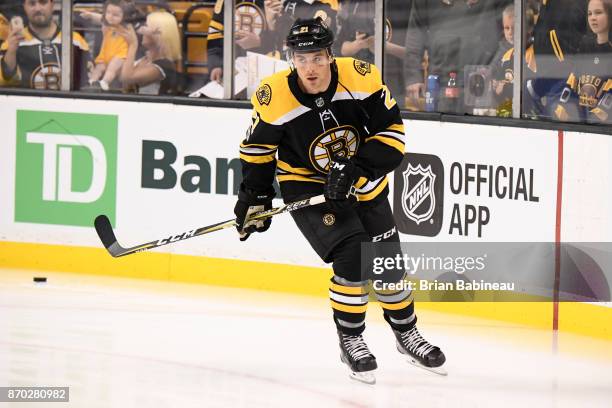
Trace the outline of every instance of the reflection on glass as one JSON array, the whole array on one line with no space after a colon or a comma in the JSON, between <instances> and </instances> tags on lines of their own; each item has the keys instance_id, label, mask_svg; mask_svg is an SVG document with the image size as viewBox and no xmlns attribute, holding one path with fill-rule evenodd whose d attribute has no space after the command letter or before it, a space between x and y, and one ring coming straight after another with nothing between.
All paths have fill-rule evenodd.
<instances>
[{"instance_id":1,"label":"reflection on glass","mask_svg":"<svg viewBox=\"0 0 612 408\"><path fill-rule=\"evenodd\" d=\"M80 90L92 92L126 92L159 95L173 95L178 93L180 86L177 70L182 59L182 55L179 28L175 18L167 9L141 5L132 0L108 0L95 3L76 4L73 11L75 28L84 34L92 50L93 64L87 75L87 79Z\"/></svg>"},{"instance_id":2,"label":"reflection on glass","mask_svg":"<svg viewBox=\"0 0 612 408\"><path fill-rule=\"evenodd\" d=\"M0 86L28 88L42 90L59 90L61 85L61 37L59 19L61 8L61 2L52 0L24 0L17 8L15 4L4 5L0 10L3 14L4 28L4 39L0 48ZM77 33L73 33L73 50L75 57L75 65L73 69L73 81L77 82L86 76L87 66L89 59L89 47L82 37Z\"/></svg>"},{"instance_id":3,"label":"reflection on glass","mask_svg":"<svg viewBox=\"0 0 612 408\"><path fill-rule=\"evenodd\" d=\"M499 62L496 56L505 54L511 44L506 44L502 22L504 9L513 2L498 0L446 0L436 1L414 0L410 14L406 38L406 57L404 63L404 77L406 85L407 108L414 110L461 114L496 114L497 95L494 91L500 84L494 80L494 72Z\"/></svg>"},{"instance_id":4,"label":"reflection on glass","mask_svg":"<svg viewBox=\"0 0 612 408\"><path fill-rule=\"evenodd\" d=\"M284 41L290 27L297 18L306 18L321 17L333 31L337 31L336 22L337 2L328 0L308 2L300 0L247 0L236 3L234 24L235 34L235 72L234 85L235 97L239 99L249 98L263 78L288 67L284 47ZM209 26L207 47L210 81L201 89L193 95L220 99L223 95L223 6L219 1Z\"/></svg>"},{"instance_id":5,"label":"reflection on glass","mask_svg":"<svg viewBox=\"0 0 612 408\"><path fill-rule=\"evenodd\" d=\"M536 10L537 18L533 34L533 60L529 70L525 71L523 116L536 119L553 119L555 110L573 66L574 62L578 58L580 43L587 31L587 1L557 0L553 2L530 2L530 7Z\"/></svg>"}]
</instances>

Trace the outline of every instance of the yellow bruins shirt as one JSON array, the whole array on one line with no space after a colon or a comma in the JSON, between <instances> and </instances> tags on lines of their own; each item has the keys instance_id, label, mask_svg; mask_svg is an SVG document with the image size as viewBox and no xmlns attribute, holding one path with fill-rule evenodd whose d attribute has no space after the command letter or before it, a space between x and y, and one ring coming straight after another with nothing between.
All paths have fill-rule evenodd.
<instances>
[{"instance_id":1,"label":"yellow bruins shirt","mask_svg":"<svg viewBox=\"0 0 612 408\"><path fill-rule=\"evenodd\" d=\"M297 72L288 70L277 73L263 80L251 100L253 107L252 122L240 147L240 156L243 172L243 183L247 188L260 191L269 189L276 175L284 201L290 201L321 194L330 164L335 157L347 157L352 159L365 176L356 181L357 197L361 202L385 198L389 192L387 174L399 165L403 157L405 140L404 127L397 104L382 81L379 70L373 65L351 58L337 58L332 66L332 78L329 88L324 92L314 95L301 92L297 80Z\"/></svg>"}]
</instances>

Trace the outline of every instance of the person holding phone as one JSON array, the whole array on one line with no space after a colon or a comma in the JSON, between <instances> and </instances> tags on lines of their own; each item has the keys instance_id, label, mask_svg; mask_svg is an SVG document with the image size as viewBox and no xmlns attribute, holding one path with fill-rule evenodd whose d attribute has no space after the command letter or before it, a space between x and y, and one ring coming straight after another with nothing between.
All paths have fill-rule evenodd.
<instances>
[{"instance_id":1,"label":"person holding phone","mask_svg":"<svg viewBox=\"0 0 612 408\"><path fill-rule=\"evenodd\" d=\"M0 86L17 86L28 88L46 90L59 90L61 85L61 29L53 18L54 0L23 0L23 7L29 24L25 28L22 19L12 18L7 39L0 47ZM73 82L79 84L81 80L87 78L87 70L91 63L91 58L88 44L79 33L72 32L72 43L75 66L73 68Z\"/></svg>"}]
</instances>

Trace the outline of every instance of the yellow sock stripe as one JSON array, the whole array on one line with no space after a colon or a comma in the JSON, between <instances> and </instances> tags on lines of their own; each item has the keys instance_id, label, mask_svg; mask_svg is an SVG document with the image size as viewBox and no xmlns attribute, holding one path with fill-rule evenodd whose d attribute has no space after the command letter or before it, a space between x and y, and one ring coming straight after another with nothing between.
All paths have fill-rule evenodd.
<instances>
[{"instance_id":1,"label":"yellow sock stripe","mask_svg":"<svg viewBox=\"0 0 612 408\"><path fill-rule=\"evenodd\" d=\"M367 309L367 304L362 306L354 306L346 305L330 300L333 309L349 313L365 313Z\"/></svg>"},{"instance_id":2,"label":"yellow sock stripe","mask_svg":"<svg viewBox=\"0 0 612 408\"><path fill-rule=\"evenodd\" d=\"M402 301L395 303L386 303L384 302L379 300L380 305L383 309L392 310L399 310L408 307L414 300L413 294L411 293L407 298Z\"/></svg>"},{"instance_id":3,"label":"yellow sock stripe","mask_svg":"<svg viewBox=\"0 0 612 408\"><path fill-rule=\"evenodd\" d=\"M384 136L385 135L375 135L365 140L366 143L372 140L376 140L380 142L390 146L396 149L402 153L403 155L405 148L405 147L404 143L397 140L393 138Z\"/></svg>"},{"instance_id":4,"label":"yellow sock stripe","mask_svg":"<svg viewBox=\"0 0 612 408\"><path fill-rule=\"evenodd\" d=\"M388 178L386 176L384 180L384 181L378 185L375 189L370 192L366 194L357 194L357 197L359 201L368 201L376 197L387 186L388 182Z\"/></svg>"},{"instance_id":5,"label":"yellow sock stripe","mask_svg":"<svg viewBox=\"0 0 612 408\"><path fill-rule=\"evenodd\" d=\"M365 287L361 286L347 286L339 285L335 283L331 282L330 289L334 291L342 294L353 295L364 295L368 293L368 292Z\"/></svg>"},{"instance_id":6,"label":"yellow sock stripe","mask_svg":"<svg viewBox=\"0 0 612 408\"><path fill-rule=\"evenodd\" d=\"M406 308L412 303L412 298L411 300L410 298L406 300L398 303L389 304L391 303L386 303L379 301L380 304L383 309L390 310L400 310Z\"/></svg>"}]
</instances>

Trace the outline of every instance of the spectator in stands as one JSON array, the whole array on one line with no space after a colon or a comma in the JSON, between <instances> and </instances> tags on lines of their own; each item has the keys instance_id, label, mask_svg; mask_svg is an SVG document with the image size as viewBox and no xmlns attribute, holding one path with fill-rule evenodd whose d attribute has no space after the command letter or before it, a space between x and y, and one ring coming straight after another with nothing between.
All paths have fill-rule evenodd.
<instances>
[{"instance_id":1,"label":"spectator in stands","mask_svg":"<svg viewBox=\"0 0 612 408\"><path fill-rule=\"evenodd\" d=\"M557 101L572 67L571 62L572 58L578 51L580 42L586 32L587 0L548 0L540 4L538 19L534 29L534 65L535 71L532 75L528 71L525 83L524 111L534 118L553 118L552 106Z\"/></svg>"},{"instance_id":2,"label":"spectator in stands","mask_svg":"<svg viewBox=\"0 0 612 408\"><path fill-rule=\"evenodd\" d=\"M514 5L512 4L506 7L502 14L502 19L504 38L500 41L498 51L493 61L493 76L492 87L495 97L497 116L508 117L512 116L512 104L514 77ZM526 67L532 72L534 71L533 30L535 22L535 11L532 4L528 4L525 13L525 23L527 34L527 40L524 46L526 50L524 60Z\"/></svg>"},{"instance_id":3,"label":"spectator in stands","mask_svg":"<svg viewBox=\"0 0 612 408\"><path fill-rule=\"evenodd\" d=\"M147 16L146 24L140 28L139 32L142 36L142 46L146 51L145 56L136 61L136 54L138 47L138 40L137 35L132 25L121 29L121 34L128 44L127 56L122 68L121 77L125 88L138 88L138 93L154 95L173 95L177 93L178 82L177 67L181 60L181 51L180 36L176 20L172 14L164 11L154 11Z\"/></svg>"},{"instance_id":4,"label":"spectator in stands","mask_svg":"<svg viewBox=\"0 0 612 408\"><path fill-rule=\"evenodd\" d=\"M54 0L23 0L23 6L28 22L28 26L16 29L11 28L7 39L0 48L0 85L20 86L25 88L59 90L61 79L61 37L60 28L53 20L53 14ZM87 71L91 61L88 44L78 33L72 32L72 43L74 59L73 76L73 83L80 85L87 77Z\"/></svg>"},{"instance_id":5,"label":"spectator in stands","mask_svg":"<svg viewBox=\"0 0 612 408\"><path fill-rule=\"evenodd\" d=\"M90 74L89 83L93 88L108 91L112 83L118 77L127 54L127 42L119 33L118 29L124 25L125 9L125 2L122 0L105 0L102 16L102 24L103 38L100 52L95 60L95 66Z\"/></svg>"},{"instance_id":6,"label":"spectator in stands","mask_svg":"<svg viewBox=\"0 0 612 408\"><path fill-rule=\"evenodd\" d=\"M237 57L246 55L247 50L262 53L262 37L268 29L268 24L266 20L264 0L247 0L243 1L237 1L234 12L235 18L235 25L234 32L236 48L235 49L235 56ZM224 27L223 23L224 7L224 3L218 1L215 6L214 13L209 25L207 48L208 57L207 58L208 67L211 81L216 81L221 82L223 75L223 37ZM272 10L270 0L268 0L269 5L268 8ZM278 5L275 4L273 8L278 10Z\"/></svg>"},{"instance_id":7,"label":"spectator in stands","mask_svg":"<svg viewBox=\"0 0 612 408\"><path fill-rule=\"evenodd\" d=\"M5 41L8 36L9 28L9 23L7 19L4 15L0 13L0 48L2 44Z\"/></svg>"},{"instance_id":8,"label":"spectator in stands","mask_svg":"<svg viewBox=\"0 0 612 408\"><path fill-rule=\"evenodd\" d=\"M579 47L579 52L574 60L572 72L568 78L554 113L556 118L563 121L576 121L599 124L612 124L612 0L588 0L588 24L590 31L583 39Z\"/></svg>"},{"instance_id":9,"label":"spectator in stands","mask_svg":"<svg viewBox=\"0 0 612 408\"><path fill-rule=\"evenodd\" d=\"M375 4L374 0L351 0L341 4L341 11L338 16L339 24L338 42L340 46L340 55L353 57L367 62L374 63L374 24ZM413 0L387 0L386 5L386 16L384 30L385 39L384 50L384 80L397 100L403 107L405 88L403 78L403 61L405 53L404 41Z\"/></svg>"},{"instance_id":10,"label":"spectator in stands","mask_svg":"<svg viewBox=\"0 0 612 408\"><path fill-rule=\"evenodd\" d=\"M297 18L311 18L319 16L335 31L336 26L337 0L245 0L238 1L235 7L236 24L235 29L235 40L237 47L234 52L236 57L245 56L247 51L268 55L279 59L284 56L284 40L289 29ZM215 6L214 14L209 26L207 49L208 55L207 61L211 81L221 82L223 75L223 6L219 7Z\"/></svg>"},{"instance_id":11,"label":"spectator in stands","mask_svg":"<svg viewBox=\"0 0 612 408\"><path fill-rule=\"evenodd\" d=\"M502 8L509 1L499 0L414 0L406 37L405 75L407 96L416 102L425 92L424 74L421 67L425 49L429 52L429 74L438 75L442 90L449 82L453 72L456 77L456 85L460 91L463 87L464 67L468 65L490 65L497 49L498 39L497 19ZM459 94L452 105L443 100L440 101L439 110L443 112L463 113L462 99Z\"/></svg>"}]
</instances>

